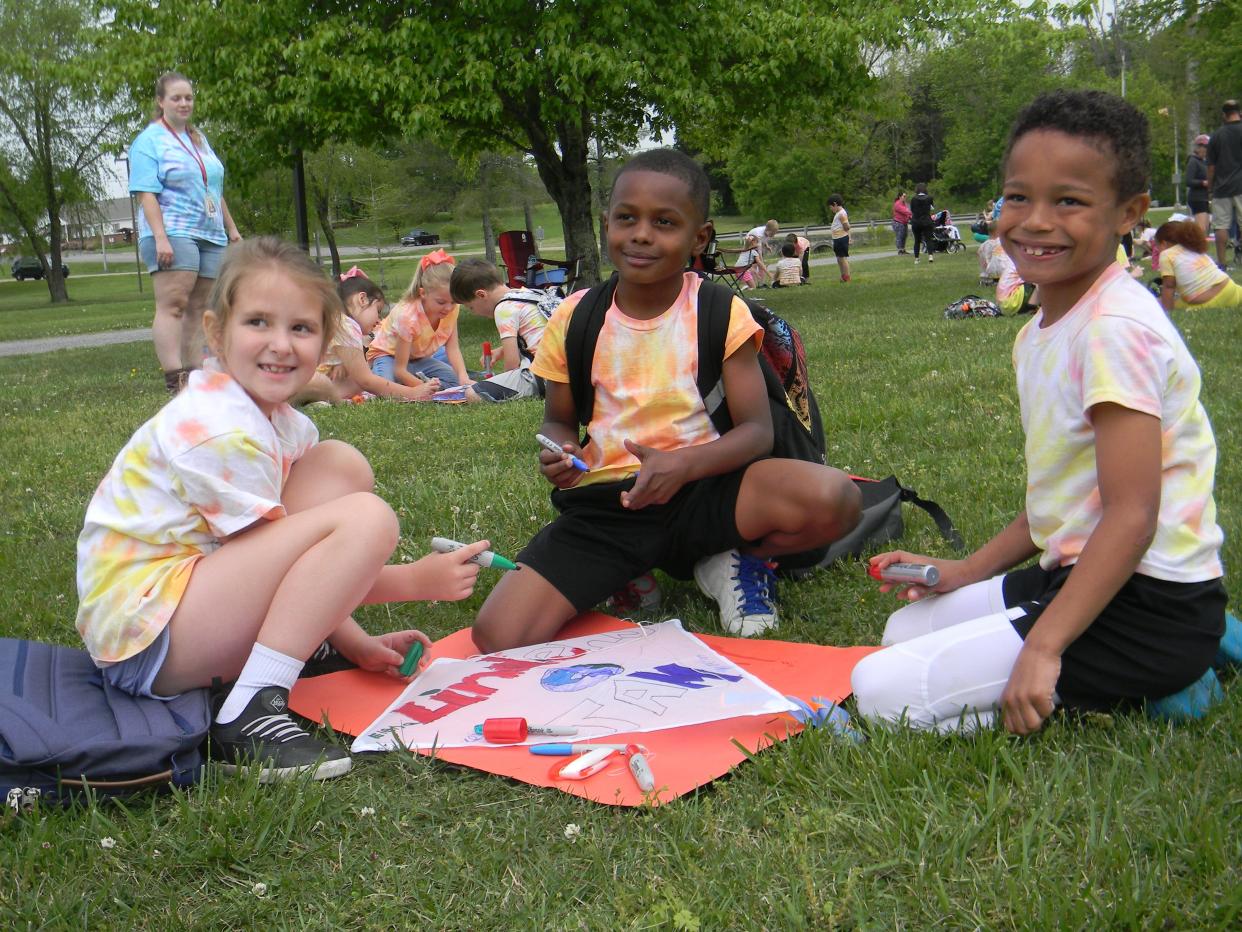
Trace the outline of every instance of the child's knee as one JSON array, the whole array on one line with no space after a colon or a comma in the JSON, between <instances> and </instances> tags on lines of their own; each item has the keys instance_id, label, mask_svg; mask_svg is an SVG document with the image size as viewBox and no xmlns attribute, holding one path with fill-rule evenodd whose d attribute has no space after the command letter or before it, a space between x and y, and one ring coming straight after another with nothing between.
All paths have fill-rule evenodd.
<instances>
[{"instance_id":1,"label":"child's knee","mask_svg":"<svg viewBox=\"0 0 1242 932\"><path fill-rule=\"evenodd\" d=\"M359 492L345 496L339 500L344 526L353 537L357 546L371 546L384 555L385 560L396 548L399 541L400 529L399 520L390 505L384 500L369 492Z\"/></svg>"},{"instance_id":2,"label":"child's knee","mask_svg":"<svg viewBox=\"0 0 1242 932\"><path fill-rule=\"evenodd\" d=\"M515 623L514 615L497 600L489 596L480 610L472 627L472 638L481 653L492 653L521 646L525 643L517 636L521 630L521 626Z\"/></svg>"},{"instance_id":3,"label":"child's knee","mask_svg":"<svg viewBox=\"0 0 1242 932\"><path fill-rule=\"evenodd\" d=\"M921 720L923 671L920 664L913 663L918 658L912 658L893 648L888 648L864 657L854 668L851 674L851 685L859 714L866 718L895 722L904 718L917 725Z\"/></svg>"},{"instance_id":4,"label":"child's knee","mask_svg":"<svg viewBox=\"0 0 1242 932\"><path fill-rule=\"evenodd\" d=\"M345 483L361 492L372 492L375 482L373 472L369 463L363 454L351 445L338 440L330 439L319 442L312 450L318 451L326 466Z\"/></svg>"},{"instance_id":5,"label":"child's knee","mask_svg":"<svg viewBox=\"0 0 1242 932\"><path fill-rule=\"evenodd\" d=\"M807 510L808 517L819 524L817 537L827 541L840 539L856 527L861 517L861 494L856 486L845 473L835 469L824 469L814 492L816 499Z\"/></svg>"}]
</instances>

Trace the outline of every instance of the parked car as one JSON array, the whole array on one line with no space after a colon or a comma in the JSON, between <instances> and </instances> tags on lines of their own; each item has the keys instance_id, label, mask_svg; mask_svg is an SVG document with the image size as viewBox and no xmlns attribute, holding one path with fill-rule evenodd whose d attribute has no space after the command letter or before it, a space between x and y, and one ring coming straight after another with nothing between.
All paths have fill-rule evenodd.
<instances>
[{"instance_id":1,"label":"parked car","mask_svg":"<svg viewBox=\"0 0 1242 932\"><path fill-rule=\"evenodd\" d=\"M19 281L26 279L42 279L44 274L42 266L36 257L17 257L11 263L11 273L13 278ZM68 277L70 273L68 266L63 264L61 268L63 277Z\"/></svg>"},{"instance_id":2,"label":"parked car","mask_svg":"<svg viewBox=\"0 0 1242 932\"><path fill-rule=\"evenodd\" d=\"M414 229L400 237L400 245L409 246L417 246L438 244L441 237L437 234L426 230L418 229Z\"/></svg>"}]
</instances>

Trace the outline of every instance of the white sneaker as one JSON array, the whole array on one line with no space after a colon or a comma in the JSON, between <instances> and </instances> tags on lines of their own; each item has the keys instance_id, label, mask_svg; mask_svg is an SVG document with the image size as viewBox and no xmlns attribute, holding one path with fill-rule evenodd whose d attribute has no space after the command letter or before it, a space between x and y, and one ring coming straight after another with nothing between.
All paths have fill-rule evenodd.
<instances>
[{"instance_id":1,"label":"white sneaker","mask_svg":"<svg viewBox=\"0 0 1242 932\"><path fill-rule=\"evenodd\" d=\"M722 626L728 634L744 637L756 636L778 624L778 615L775 606L775 575L766 561L731 550L701 560L694 568L695 580L703 592L717 601L720 608Z\"/></svg>"},{"instance_id":2,"label":"white sneaker","mask_svg":"<svg viewBox=\"0 0 1242 932\"><path fill-rule=\"evenodd\" d=\"M918 264L920 263L920 259L916 257L914 260L914 264Z\"/></svg>"}]
</instances>

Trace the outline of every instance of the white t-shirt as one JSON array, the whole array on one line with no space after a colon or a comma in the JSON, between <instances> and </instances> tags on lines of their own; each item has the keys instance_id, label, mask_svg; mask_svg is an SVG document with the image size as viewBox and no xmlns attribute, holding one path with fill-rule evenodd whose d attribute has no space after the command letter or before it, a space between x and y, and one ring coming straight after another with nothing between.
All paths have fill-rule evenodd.
<instances>
[{"instance_id":1,"label":"white t-shirt","mask_svg":"<svg viewBox=\"0 0 1242 932\"><path fill-rule=\"evenodd\" d=\"M1101 516L1094 430L1087 411L1095 404L1110 402L1160 418L1162 435L1161 494L1155 538L1136 568L1142 574L1174 582L1206 581L1223 575L1219 551L1224 536L1217 524L1213 494L1216 446L1211 426L1199 399L1201 380L1199 369L1175 328L1152 295L1118 265L1111 264L1078 303L1061 319L1044 329L1042 311L1023 327L1016 339L1013 354L1024 431L1027 472L1026 508L1033 542L1043 553L1039 562L1046 570L1075 563Z\"/></svg>"},{"instance_id":2,"label":"white t-shirt","mask_svg":"<svg viewBox=\"0 0 1242 932\"><path fill-rule=\"evenodd\" d=\"M834 213L830 228L830 236L834 239L840 238L847 235L846 223L848 222L848 216L846 211L843 207L842 209Z\"/></svg>"},{"instance_id":3,"label":"white t-shirt","mask_svg":"<svg viewBox=\"0 0 1242 932\"><path fill-rule=\"evenodd\" d=\"M173 616L197 560L218 548L223 539L259 521L284 517L281 495L291 468L319 439L315 424L286 404L278 407L269 420L235 380L209 359L203 370L192 372L187 388L138 429L117 456L89 504L78 544L77 579L79 602L76 624L90 654L101 667L131 657L153 642Z\"/></svg>"}]
</instances>

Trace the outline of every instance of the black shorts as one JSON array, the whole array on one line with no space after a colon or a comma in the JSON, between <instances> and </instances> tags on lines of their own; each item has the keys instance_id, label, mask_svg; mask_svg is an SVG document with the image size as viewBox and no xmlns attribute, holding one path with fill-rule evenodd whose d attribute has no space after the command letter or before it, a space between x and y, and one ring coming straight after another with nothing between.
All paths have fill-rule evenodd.
<instances>
[{"instance_id":1,"label":"black shorts","mask_svg":"<svg viewBox=\"0 0 1242 932\"><path fill-rule=\"evenodd\" d=\"M736 526L736 502L745 468L724 475L710 477L687 484L668 503L631 511L620 505L620 493L634 486L634 478L554 491L550 499L561 515L534 537L516 557L548 580L579 612L591 608L624 586L627 582L656 567L682 580L692 577L694 564L704 557L752 543L742 538Z\"/></svg>"},{"instance_id":2,"label":"black shorts","mask_svg":"<svg viewBox=\"0 0 1242 932\"><path fill-rule=\"evenodd\" d=\"M847 258L849 255L849 246L850 242L848 236L833 238L833 250L836 257L841 258Z\"/></svg>"},{"instance_id":3,"label":"black shorts","mask_svg":"<svg viewBox=\"0 0 1242 932\"><path fill-rule=\"evenodd\" d=\"M1136 574L1128 580L1104 610L1064 652L1057 691L1064 707L1086 710L1105 710L1171 695L1196 681L1211 666L1223 634L1227 596L1220 579L1191 583L1176 583ZM1068 578L1071 566L1048 571L1037 565L1005 575L1003 593L1006 606L1026 609L1026 616L1011 622L1024 639Z\"/></svg>"}]
</instances>

